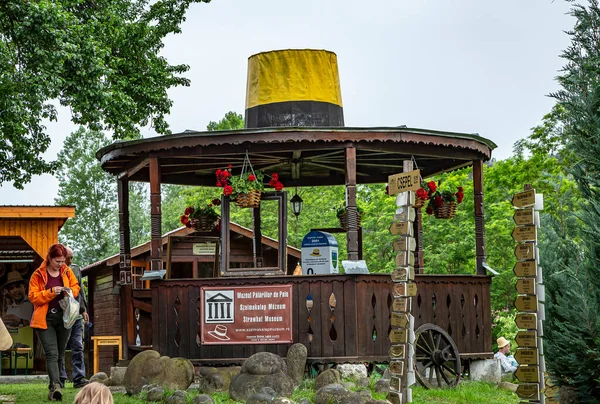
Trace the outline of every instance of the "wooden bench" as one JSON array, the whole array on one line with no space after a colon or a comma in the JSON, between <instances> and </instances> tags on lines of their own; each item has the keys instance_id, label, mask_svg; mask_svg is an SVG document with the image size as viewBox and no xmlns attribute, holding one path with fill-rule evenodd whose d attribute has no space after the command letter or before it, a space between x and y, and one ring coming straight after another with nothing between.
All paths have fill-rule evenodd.
<instances>
[{"instance_id":1,"label":"wooden bench","mask_svg":"<svg viewBox=\"0 0 600 404\"><path fill-rule=\"evenodd\" d=\"M25 358L26 365L25 368L25 374L28 375L29 364L29 360L32 355L33 350L29 347L22 348L13 348L0 352L0 375L2 371L2 357L9 357L9 372L12 371L15 376L17 373L17 362L19 358ZM14 356L15 365L13 370L12 361Z\"/></svg>"},{"instance_id":2,"label":"wooden bench","mask_svg":"<svg viewBox=\"0 0 600 404\"><path fill-rule=\"evenodd\" d=\"M94 370L94 374L97 374L99 370L99 346L118 346L119 354L119 360L123 360L122 340L122 336L92 336L91 338L94 344L94 359L93 364Z\"/></svg>"}]
</instances>

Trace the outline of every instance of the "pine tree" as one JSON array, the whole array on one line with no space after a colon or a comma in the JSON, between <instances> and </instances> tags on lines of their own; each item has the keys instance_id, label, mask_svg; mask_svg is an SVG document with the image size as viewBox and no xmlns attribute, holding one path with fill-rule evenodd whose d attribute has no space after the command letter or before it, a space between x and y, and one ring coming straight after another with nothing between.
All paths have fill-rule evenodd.
<instances>
[{"instance_id":1,"label":"pine tree","mask_svg":"<svg viewBox=\"0 0 600 404\"><path fill-rule=\"evenodd\" d=\"M579 207L581 211L583 248L564 245L564 240L569 237L570 227L556 224L557 233L553 235L555 246L562 247L562 253L547 258L544 268L550 271L544 276L547 287L546 354L548 369L560 385L571 385L578 389L580 402L597 402L600 395L600 319L598 315L600 308L600 278L597 273L600 262L600 62L600 8L597 0L589 0L588 5L573 4L570 14L576 18L574 29L566 33L572 38L571 44L561 55L567 62L558 80L562 89L552 95L565 110L564 133L567 147L574 159L574 166L571 171L583 197L583 202Z\"/></svg>"}]
</instances>

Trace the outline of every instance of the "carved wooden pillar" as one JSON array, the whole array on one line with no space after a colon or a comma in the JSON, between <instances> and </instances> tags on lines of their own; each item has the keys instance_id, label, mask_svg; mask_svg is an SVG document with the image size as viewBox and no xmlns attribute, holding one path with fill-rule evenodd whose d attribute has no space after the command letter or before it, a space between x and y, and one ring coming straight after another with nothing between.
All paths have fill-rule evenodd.
<instances>
[{"instance_id":1,"label":"carved wooden pillar","mask_svg":"<svg viewBox=\"0 0 600 404\"><path fill-rule=\"evenodd\" d=\"M348 230L346 235L347 239L347 246L348 260L359 260L358 227L357 193L356 170L356 148L352 146L345 149L345 172L346 176L345 180L346 186L346 202L347 212Z\"/></svg>"},{"instance_id":2,"label":"carved wooden pillar","mask_svg":"<svg viewBox=\"0 0 600 404\"><path fill-rule=\"evenodd\" d=\"M119 219L120 247L120 271L131 271L131 258L130 235L129 212L129 182L127 177L123 177L118 180L118 185L117 189L118 195ZM120 294L120 307L121 323L125 325L122 327L123 359L127 360L129 352L128 346L135 343L133 337L134 330L133 317L133 310L131 305L132 295L132 290L131 285L121 285Z\"/></svg>"},{"instance_id":3,"label":"carved wooden pillar","mask_svg":"<svg viewBox=\"0 0 600 404\"><path fill-rule=\"evenodd\" d=\"M263 259L262 241L261 220L261 210L260 206L253 209L253 259L255 268L260 268L264 266Z\"/></svg>"},{"instance_id":4,"label":"carved wooden pillar","mask_svg":"<svg viewBox=\"0 0 600 404\"><path fill-rule=\"evenodd\" d=\"M485 235L484 204L483 181L483 160L474 160L473 165L474 202L475 228L476 261L477 273L479 275L485 275L486 271L483 265L486 261Z\"/></svg>"},{"instance_id":5,"label":"carved wooden pillar","mask_svg":"<svg viewBox=\"0 0 600 404\"><path fill-rule=\"evenodd\" d=\"M415 261L414 265L415 273L419 274L424 272L424 265L423 242L422 217L422 209L416 209L416 215L415 220L413 225L413 229L416 241L417 247L415 253Z\"/></svg>"},{"instance_id":6,"label":"carved wooden pillar","mask_svg":"<svg viewBox=\"0 0 600 404\"><path fill-rule=\"evenodd\" d=\"M162 260L162 241L161 218L161 193L160 167L157 157L150 157L149 161L150 181L150 197L151 219L151 249L150 254L151 262L150 271L159 271L163 269Z\"/></svg>"}]
</instances>

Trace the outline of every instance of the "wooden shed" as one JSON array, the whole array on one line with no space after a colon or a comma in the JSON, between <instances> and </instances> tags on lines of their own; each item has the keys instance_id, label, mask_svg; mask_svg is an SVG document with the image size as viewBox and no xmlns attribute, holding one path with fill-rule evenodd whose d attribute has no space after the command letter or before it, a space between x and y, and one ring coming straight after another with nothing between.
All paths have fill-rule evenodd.
<instances>
[{"instance_id":1,"label":"wooden shed","mask_svg":"<svg viewBox=\"0 0 600 404\"><path fill-rule=\"evenodd\" d=\"M6 351L1 354L2 368L5 373L10 371L9 367L23 369L27 366L39 370L46 368L41 349L36 348L37 338L29 324L33 307L27 298L29 279L34 270L39 266L45 257L50 246L58 242L58 233L68 218L75 217L75 206L0 206L0 314L13 338L14 343L21 347L33 348L24 354L30 356L26 362L22 356L15 364L15 352Z\"/></svg>"},{"instance_id":2,"label":"wooden shed","mask_svg":"<svg viewBox=\"0 0 600 404\"><path fill-rule=\"evenodd\" d=\"M136 319L130 319L132 325L140 323L141 327L134 329L136 344L128 347L137 351L151 348L152 342L152 309L150 282L141 280L143 272L150 267L150 242L132 248L131 255L133 296L131 300L121 293L120 262L118 254L84 267L81 274L88 279L88 291L89 309L94 335L121 335L124 328L123 316L135 315ZM200 233L191 228L182 227L162 235L163 259L169 263L167 278L187 284L196 280L218 276L219 255L214 255L220 248L218 232ZM252 230L231 222L230 227L230 238L232 242L231 264L241 269L249 266L253 261L253 234ZM262 235L262 243L265 265L277 265L279 241ZM109 347L100 347L99 358L99 371L108 371L118 360L116 348ZM287 246L287 268L294 268L302 257L299 249ZM86 346L88 353L93 347L89 342ZM122 307L128 308L123 312Z\"/></svg>"}]
</instances>

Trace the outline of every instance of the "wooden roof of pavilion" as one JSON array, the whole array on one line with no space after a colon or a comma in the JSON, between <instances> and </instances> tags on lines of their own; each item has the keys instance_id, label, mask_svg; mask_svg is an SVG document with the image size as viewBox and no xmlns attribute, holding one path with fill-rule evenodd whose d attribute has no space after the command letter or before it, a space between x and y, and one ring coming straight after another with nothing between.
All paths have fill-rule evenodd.
<instances>
[{"instance_id":1,"label":"wooden roof of pavilion","mask_svg":"<svg viewBox=\"0 0 600 404\"><path fill-rule=\"evenodd\" d=\"M345 147L354 146L357 152L357 183L386 183L389 175L402 172L402 161L413 158L423 178L469 165L474 160L489 160L496 145L491 141L476 134L457 133L402 127L384 127L362 128L338 127L334 128L278 127L266 128L203 132L191 131L170 135L130 141L118 141L99 150L97 156L104 170L118 176L127 176L132 181L149 182L148 156L157 156L160 162L161 183L211 186L215 185L215 170L231 164L239 170L247 151L255 169L278 173L282 182L288 186L341 185L345 184Z\"/></svg>"}]
</instances>

